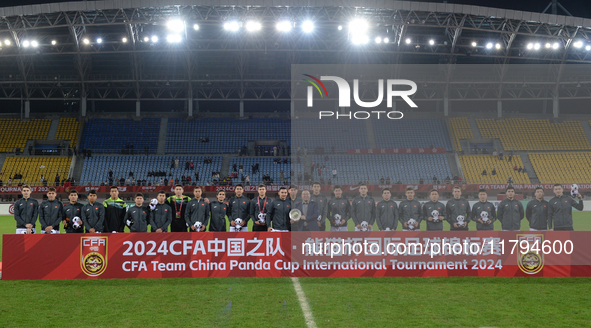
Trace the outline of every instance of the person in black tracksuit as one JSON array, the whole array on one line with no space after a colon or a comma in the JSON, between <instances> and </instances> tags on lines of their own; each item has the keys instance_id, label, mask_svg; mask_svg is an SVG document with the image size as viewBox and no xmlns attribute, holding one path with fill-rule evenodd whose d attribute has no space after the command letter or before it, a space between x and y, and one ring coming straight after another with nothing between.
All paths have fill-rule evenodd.
<instances>
[{"instance_id":1,"label":"person in black tracksuit","mask_svg":"<svg viewBox=\"0 0 591 328\"><path fill-rule=\"evenodd\" d=\"M202 232L206 231L207 225L209 222L209 211L210 209L209 204L206 203L204 198L202 198L202 191L201 187L197 186L194 190L194 198L187 204L184 217L186 224L189 228L191 232ZM201 222L201 226L198 231L195 226L195 222Z\"/></svg>"},{"instance_id":2,"label":"person in black tracksuit","mask_svg":"<svg viewBox=\"0 0 591 328\"><path fill-rule=\"evenodd\" d=\"M319 207L320 213L320 218L318 221L319 227L319 231L326 231L326 219L328 216L328 200L325 196L320 193L321 187L319 182L314 182L312 191L311 200L317 203Z\"/></svg>"},{"instance_id":3,"label":"person in black tracksuit","mask_svg":"<svg viewBox=\"0 0 591 328\"><path fill-rule=\"evenodd\" d=\"M361 231L362 227L362 222L366 222L368 225L367 227L368 231L372 231L375 220L375 200L371 197L367 195L367 186L363 184L359 186L359 190L360 194L353 199L351 207L351 214L353 221L355 225L355 231Z\"/></svg>"},{"instance_id":4,"label":"person in black tracksuit","mask_svg":"<svg viewBox=\"0 0 591 328\"><path fill-rule=\"evenodd\" d=\"M96 190L91 190L88 194L89 203L85 204L82 209L82 219L85 230L88 233L102 232L105 213L104 205L100 202L96 202L97 198Z\"/></svg>"},{"instance_id":5,"label":"person in black tracksuit","mask_svg":"<svg viewBox=\"0 0 591 328\"><path fill-rule=\"evenodd\" d=\"M150 212L149 221L151 228L151 232L168 232L168 228L172 220L173 212L169 205L165 203L166 197L165 191L160 191L157 196L158 203L155 205L150 204Z\"/></svg>"},{"instance_id":6,"label":"person in black tracksuit","mask_svg":"<svg viewBox=\"0 0 591 328\"><path fill-rule=\"evenodd\" d=\"M521 227L521 221L524 217L524 211L522 203L518 200L514 198L515 194L515 191L513 187L508 187L506 190L506 198L498 204L497 215L498 220L502 223L502 231L519 231Z\"/></svg>"},{"instance_id":7,"label":"person in black tracksuit","mask_svg":"<svg viewBox=\"0 0 591 328\"><path fill-rule=\"evenodd\" d=\"M77 229L74 228L73 223L73 218L78 217L81 221L82 214L82 210L84 205L78 202L78 194L76 190L72 190L69 194L69 198L70 202L63 207L63 223L67 233L84 233L84 226L83 224Z\"/></svg>"},{"instance_id":8,"label":"person in black tracksuit","mask_svg":"<svg viewBox=\"0 0 591 328\"><path fill-rule=\"evenodd\" d=\"M426 221L426 231L443 231L443 222L446 217L445 208L446 208L444 204L438 201L439 197L439 192L434 189L430 191L430 201L423 204L422 209L423 220ZM434 213L438 214L435 218Z\"/></svg>"},{"instance_id":9,"label":"person in black tracksuit","mask_svg":"<svg viewBox=\"0 0 591 328\"><path fill-rule=\"evenodd\" d=\"M147 227L149 219L150 213L148 206L143 206L144 198L142 193L137 193L135 199L135 205L130 207L127 211L124 218L125 223L129 228L130 232L147 232Z\"/></svg>"},{"instance_id":10,"label":"person in black tracksuit","mask_svg":"<svg viewBox=\"0 0 591 328\"><path fill-rule=\"evenodd\" d=\"M38 219L39 207L38 201L30 197L31 191L30 187L26 185L21 186L21 190L23 197L15 202L14 207L14 216L16 223L17 234L20 229L28 229L28 232L31 233L35 232L37 219Z\"/></svg>"},{"instance_id":11,"label":"person in black tracksuit","mask_svg":"<svg viewBox=\"0 0 591 328\"><path fill-rule=\"evenodd\" d=\"M281 187L279 191L279 198L273 200L268 206L267 214L266 219L266 224L268 228L268 231L277 230L287 231L291 231L291 221L288 213L292 210L292 202L287 196L288 193L286 187Z\"/></svg>"},{"instance_id":12,"label":"person in black tracksuit","mask_svg":"<svg viewBox=\"0 0 591 328\"><path fill-rule=\"evenodd\" d=\"M242 194L244 190L242 185L238 184L235 188L236 195L229 200L228 205L228 210L227 215L231 225L230 231L233 231L236 224L234 220L238 218L242 219L242 231L248 231L247 226L249 220L250 214L250 200Z\"/></svg>"},{"instance_id":13,"label":"person in black tracksuit","mask_svg":"<svg viewBox=\"0 0 591 328\"><path fill-rule=\"evenodd\" d=\"M376 206L376 222L380 231L392 231L396 230L398 223L398 207L396 203L391 199L391 190L387 188L382 191L383 200L379 202Z\"/></svg>"},{"instance_id":14,"label":"person in black tracksuit","mask_svg":"<svg viewBox=\"0 0 591 328\"><path fill-rule=\"evenodd\" d=\"M119 192L117 187L113 186L110 190L110 198L106 199L103 203L105 210L105 216L104 223L103 232L124 232L125 224L124 220L125 214L127 210L127 203L123 200L119 198Z\"/></svg>"},{"instance_id":15,"label":"person in black tracksuit","mask_svg":"<svg viewBox=\"0 0 591 328\"><path fill-rule=\"evenodd\" d=\"M494 223L497 219L497 215L495 207L492 203L487 201L487 195L486 190L480 188L479 193L479 202L475 203L472 208L472 220L476 221L476 227L478 231L490 231L494 230ZM483 213L487 213L488 221L485 223L483 220Z\"/></svg>"},{"instance_id":16,"label":"person in black tracksuit","mask_svg":"<svg viewBox=\"0 0 591 328\"><path fill-rule=\"evenodd\" d=\"M331 226L331 231L348 231L347 223L351 216L351 205L347 198L342 196L342 187L337 185L333 190L335 197L331 199L328 203L327 215ZM340 219L340 224L336 221Z\"/></svg>"},{"instance_id":17,"label":"person in black tracksuit","mask_svg":"<svg viewBox=\"0 0 591 328\"><path fill-rule=\"evenodd\" d=\"M60 223L62 222L63 212L63 204L55 198L56 194L55 188L49 188L47 193L48 199L44 201L40 204L39 213L39 220L42 229L42 233L51 233L52 229L59 233L60 227Z\"/></svg>"},{"instance_id":18,"label":"person in black tracksuit","mask_svg":"<svg viewBox=\"0 0 591 328\"><path fill-rule=\"evenodd\" d=\"M414 199L415 193L414 188L410 187L406 190L405 194L407 198L399 203L399 213L398 217L399 221L402 225L403 231L410 231L408 222L412 217L416 222L413 230L420 231L420 225L422 217L421 210L421 203Z\"/></svg>"},{"instance_id":19,"label":"person in black tracksuit","mask_svg":"<svg viewBox=\"0 0 591 328\"><path fill-rule=\"evenodd\" d=\"M267 211L267 205L273 200L266 196L266 186L262 184L258 186L258 191L259 195L253 199L250 204L250 218L253 222L253 227L252 231L267 231L266 219Z\"/></svg>"},{"instance_id":20,"label":"person in black tracksuit","mask_svg":"<svg viewBox=\"0 0 591 328\"><path fill-rule=\"evenodd\" d=\"M174 188L175 195L167 198L165 203L168 204L173 211L172 216L172 221L170 227L171 232L187 232L188 228L186 220L186 211L188 204L191 200L191 198L187 196L183 195L184 189L182 185L178 184ZM197 190L202 193L201 187L196 186L193 193ZM192 228L188 230L193 231Z\"/></svg>"},{"instance_id":21,"label":"person in black tracksuit","mask_svg":"<svg viewBox=\"0 0 591 328\"><path fill-rule=\"evenodd\" d=\"M572 210L573 206L576 210L582 211L584 207L582 197L579 192L576 197L579 201L578 203L571 197L564 195L562 186L559 184L555 184L554 189L555 197L549 201L548 218L548 228L550 229L554 228L554 231L573 231Z\"/></svg>"},{"instance_id":22,"label":"person in black tracksuit","mask_svg":"<svg viewBox=\"0 0 591 328\"><path fill-rule=\"evenodd\" d=\"M226 232L226 227L227 205L225 202L225 191L219 190L217 193L217 200L210 202L209 206L209 210L211 218L208 231L213 232Z\"/></svg>"},{"instance_id":23,"label":"person in black tracksuit","mask_svg":"<svg viewBox=\"0 0 591 328\"><path fill-rule=\"evenodd\" d=\"M461 197L461 188L456 185L453 189L453 198L447 202L446 207L446 219L450 225L450 231L468 231L468 223L470 222L472 213L471 210L470 205L467 199ZM462 227L458 222L458 217L463 215L464 219L464 226Z\"/></svg>"},{"instance_id":24,"label":"person in black tracksuit","mask_svg":"<svg viewBox=\"0 0 591 328\"><path fill-rule=\"evenodd\" d=\"M544 191L542 187L537 187L534 193L535 199L528 202L525 212L526 219L529 221L530 231L544 231L548 229L548 213L549 203L544 200Z\"/></svg>"}]
</instances>

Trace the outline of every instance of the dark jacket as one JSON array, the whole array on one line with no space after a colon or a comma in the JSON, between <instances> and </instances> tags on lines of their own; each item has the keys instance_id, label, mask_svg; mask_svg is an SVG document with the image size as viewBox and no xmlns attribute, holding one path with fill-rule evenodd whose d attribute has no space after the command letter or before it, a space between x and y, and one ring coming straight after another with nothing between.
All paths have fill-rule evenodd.
<instances>
[{"instance_id":1,"label":"dark jacket","mask_svg":"<svg viewBox=\"0 0 591 328\"><path fill-rule=\"evenodd\" d=\"M464 198L457 199L453 198L447 202L446 207L446 219L450 225L450 231L459 230L468 230L468 224L471 220L471 209L468 201ZM455 228L453 224L457 223L457 219L460 215L465 217L464 221L466 224L464 228Z\"/></svg>"},{"instance_id":2,"label":"dark jacket","mask_svg":"<svg viewBox=\"0 0 591 328\"><path fill-rule=\"evenodd\" d=\"M160 204L158 203L154 210L150 211L149 222L151 227L151 231L155 233L157 229L162 229L163 232L168 232L168 228L172 220L173 212L169 205L165 203L166 204Z\"/></svg>"},{"instance_id":3,"label":"dark jacket","mask_svg":"<svg viewBox=\"0 0 591 328\"><path fill-rule=\"evenodd\" d=\"M32 198L25 199L21 198L15 202L14 207L14 217L16 221L16 228L26 228L26 224L32 224L34 229L36 227L36 223L38 218L39 210L39 206L38 201Z\"/></svg>"},{"instance_id":4,"label":"dark jacket","mask_svg":"<svg viewBox=\"0 0 591 328\"><path fill-rule=\"evenodd\" d=\"M318 206L318 204L312 201L309 201L308 206L307 213L305 214L303 211L303 201L296 203L295 208L300 210L302 213L302 215L306 215L306 219L305 221L310 232L311 231L319 231L318 221L318 217L320 213ZM304 220L300 220L292 226L292 231L302 231L304 227Z\"/></svg>"},{"instance_id":5,"label":"dark jacket","mask_svg":"<svg viewBox=\"0 0 591 328\"><path fill-rule=\"evenodd\" d=\"M421 206L420 202L415 199L411 200L406 199L401 201L399 205L399 212L398 219L401 224L403 229L407 229L404 227L404 223L408 222L412 217L417 223L415 229L416 230L420 229L420 224L422 219L422 215Z\"/></svg>"},{"instance_id":6,"label":"dark jacket","mask_svg":"<svg viewBox=\"0 0 591 328\"><path fill-rule=\"evenodd\" d=\"M319 226L320 230L325 230L326 219L328 216L328 198L321 194L315 196L312 192L311 196L311 200L317 203L320 211L321 219L319 222Z\"/></svg>"},{"instance_id":7,"label":"dark jacket","mask_svg":"<svg viewBox=\"0 0 591 328\"><path fill-rule=\"evenodd\" d=\"M56 199L52 201L46 200L41 203L39 211L39 221L41 225L42 230L45 230L48 226L52 226L54 230L60 231L60 224L63 219L63 204Z\"/></svg>"},{"instance_id":8,"label":"dark jacket","mask_svg":"<svg viewBox=\"0 0 591 328\"><path fill-rule=\"evenodd\" d=\"M342 227L335 225L335 218L337 215L340 216L342 223L344 220L345 224L343 226L347 227L346 223L350 218L351 205L347 198L344 197L338 198L335 197L328 201L328 212L327 216L332 226L338 227Z\"/></svg>"},{"instance_id":9,"label":"dark jacket","mask_svg":"<svg viewBox=\"0 0 591 328\"><path fill-rule=\"evenodd\" d=\"M552 198L549 202L548 215L548 225L549 229L556 228L573 228L572 213L572 207L582 212L584 206L582 200L577 203L572 197L563 194L560 198L556 197Z\"/></svg>"},{"instance_id":10,"label":"dark jacket","mask_svg":"<svg viewBox=\"0 0 591 328\"><path fill-rule=\"evenodd\" d=\"M426 231L443 231L443 222L446 218L446 208L444 204L440 202L435 202L429 201L424 203L422 209L423 220L426 222ZM433 211L437 211L439 213L438 216L439 221L437 222L427 220L434 215L432 215Z\"/></svg>"},{"instance_id":11,"label":"dark jacket","mask_svg":"<svg viewBox=\"0 0 591 328\"><path fill-rule=\"evenodd\" d=\"M479 201L473 205L472 212L472 220L476 222L476 226L478 231L490 231L494 230L494 223L497 219L497 215L495 207L491 202L483 202L485 203ZM488 213L488 217L491 222L490 224L486 225L477 221L482 218L482 212Z\"/></svg>"},{"instance_id":12,"label":"dark jacket","mask_svg":"<svg viewBox=\"0 0 591 328\"><path fill-rule=\"evenodd\" d=\"M372 197L368 196L364 198L358 195L353 200L351 206L351 216L355 225L360 225L363 221L367 221L368 225L373 225L375 222L375 201Z\"/></svg>"},{"instance_id":13,"label":"dark jacket","mask_svg":"<svg viewBox=\"0 0 591 328\"><path fill-rule=\"evenodd\" d=\"M262 212L266 216L267 212L267 208L271 201L273 200L269 197L261 198L258 196L251 200L250 209L250 218L253 222L253 227L253 231L259 230L260 231L267 231L267 225L258 225L254 223L254 222L259 221L258 215Z\"/></svg>"},{"instance_id":14,"label":"dark jacket","mask_svg":"<svg viewBox=\"0 0 591 328\"><path fill-rule=\"evenodd\" d=\"M544 200L540 201L536 199L531 200L533 201L528 202L525 213L526 218L529 222L529 226L534 229L541 230L548 230L548 211L549 203Z\"/></svg>"},{"instance_id":15,"label":"dark jacket","mask_svg":"<svg viewBox=\"0 0 591 328\"><path fill-rule=\"evenodd\" d=\"M138 207L137 205L132 205L127 211L124 218L125 223L128 219L134 223L129 227L130 232L147 232L147 227L149 219L150 213L148 206L142 206Z\"/></svg>"},{"instance_id":16,"label":"dark jacket","mask_svg":"<svg viewBox=\"0 0 591 328\"><path fill-rule=\"evenodd\" d=\"M204 198L202 198L198 200L197 199L193 199L187 204L185 212L185 221L187 225L191 228L197 221L201 222L206 229L209 222L209 204L205 203ZM189 231L193 231L192 229Z\"/></svg>"},{"instance_id":17,"label":"dark jacket","mask_svg":"<svg viewBox=\"0 0 591 328\"><path fill-rule=\"evenodd\" d=\"M124 232L125 223L124 220L125 214L127 210L127 206L126 202L119 198L115 200L109 198L103 202L105 209L105 215L103 232Z\"/></svg>"},{"instance_id":18,"label":"dark jacket","mask_svg":"<svg viewBox=\"0 0 591 328\"><path fill-rule=\"evenodd\" d=\"M73 204L69 203L63 207L63 220L67 221L65 227L66 233L84 233L84 224L78 229L74 229L72 219L76 217L82 218L82 214L83 204L77 202L77 203Z\"/></svg>"},{"instance_id":19,"label":"dark jacket","mask_svg":"<svg viewBox=\"0 0 591 328\"><path fill-rule=\"evenodd\" d=\"M96 202L93 204L88 203L83 206L82 211L82 216L81 218L85 227L85 231L88 233L90 228L94 228L96 232L102 232L105 213L105 209L103 204L99 202Z\"/></svg>"},{"instance_id":20,"label":"dark jacket","mask_svg":"<svg viewBox=\"0 0 591 328\"><path fill-rule=\"evenodd\" d=\"M171 196L166 199L165 203L168 204L173 212L172 215L174 223L180 227L186 227L186 212L188 204L191 200L191 198L187 196L183 195L180 199L175 196ZM179 216L177 219L177 212L179 212Z\"/></svg>"},{"instance_id":21,"label":"dark jacket","mask_svg":"<svg viewBox=\"0 0 591 328\"><path fill-rule=\"evenodd\" d=\"M231 221L235 220L237 218L241 218L243 222L242 226L245 227L247 226L250 216L250 199L244 196L238 197L234 196L229 200L227 212L228 220Z\"/></svg>"},{"instance_id":22,"label":"dark jacket","mask_svg":"<svg viewBox=\"0 0 591 328\"><path fill-rule=\"evenodd\" d=\"M209 203L209 211L211 215L211 218L208 231L213 232L226 232L226 222L227 208L228 206L224 203L216 200Z\"/></svg>"},{"instance_id":23,"label":"dark jacket","mask_svg":"<svg viewBox=\"0 0 591 328\"><path fill-rule=\"evenodd\" d=\"M519 231L521 227L521 221L524 217L524 210L521 201L516 199L510 200L507 198L499 203L497 211L497 218L501 221L502 225L502 230Z\"/></svg>"},{"instance_id":24,"label":"dark jacket","mask_svg":"<svg viewBox=\"0 0 591 328\"><path fill-rule=\"evenodd\" d=\"M398 223L398 205L392 200L387 201L383 200L376 205L376 220L379 230L384 231L387 227L391 230L396 230Z\"/></svg>"},{"instance_id":25,"label":"dark jacket","mask_svg":"<svg viewBox=\"0 0 591 328\"><path fill-rule=\"evenodd\" d=\"M271 227L276 230L286 230L291 231L291 225L289 216L289 212L293 209L292 206L291 201L288 197L286 200L282 200L279 198L272 201L268 206L266 221L267 227Z\"/></svg>"}]
</instances>

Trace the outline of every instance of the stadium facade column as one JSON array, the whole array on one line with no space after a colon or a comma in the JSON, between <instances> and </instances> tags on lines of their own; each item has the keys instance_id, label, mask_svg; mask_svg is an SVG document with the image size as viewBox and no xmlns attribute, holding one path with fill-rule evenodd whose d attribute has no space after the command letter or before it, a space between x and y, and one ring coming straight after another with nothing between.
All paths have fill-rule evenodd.
<instances>
[{"instance_id":1,"label":"stadium facade column","mask_svg":"<svg viewBox=\"0 0 591 328\"><path fill-rule=\"evenodd\" d=\"M80 107L80 113L81 117L86 117L87 113L87 98L83 96L82 98L81 96Z\"/></svg>"},{"instance_id":2,"label":"stadium facade column","mask_svg":"<svg viewBox=\"0 0 591 328\"><path fill-rule=\"evenodd\" d=\"M244 116L244 101L242 100L240 100L240 106L239 104L240 113L240 117L243 118Z\"/></svg>"},{"instance_id":3,"label":"stadium facade column","mask_svg":"<svg viewBox=\"0 0 591 328\"><path fill-rule=\"evenodd\" d=\"M24 103L24 117L25 119L29 119L30 117L30 101L28 98Z\"/></svg>"},{"instance_id":4,"label":"stadium facade column","mask_svg":"<svg viewBox=\"0 0 591 328\"><path fill-rule=\"evenodd\" d=\"M187 106L188 116L191 117L193 116L193 102L192 98L189 98L187 101Z\"/></svg>"},{"instance_id":5,"label":"stadium facade column","mask_svg":"<svg viewBox=\"0 0 591 328\"><path fill-rule=\"evenodd\" d=\"M444 116L449 116L450 112L449 105L449 100L448 96L447 91L444 93L443 104L444 112Z\"/></svg>"},{"instance_id":6,"label":"stadium facade column","mask_svg":"<svg viewBox=\"0 0 591 328\"><path fill-rule=\"evenodd\" d=\"M293 99L290 102L290 115L291 119L294 119L295 117L295 103Z\"/></svg>"},{"instance_id":7,"label":"stadium facade column","mask_svg":"<svg viewBox=\"0 0 591 328\"><path fill-rule=\"evenodd\" d=\"M498 118L502 118L502 102L499 98L499 100L497 100L497 112Z\"/></svg>"},{"instance_id":8,"label":"stadium facade column","mask_svg":"<svg viewBox=\"0 0 591 328\"><path fill-rule=\"evenodd\" d=\"M138 118L141 114L140 108L141 110L140 100L136 100L136 115Z\"/></svg>"},{"instance_id":9,"label":"stadium facade column","mask_svg":"<svg viewBox=\"0 0 591 328\"><path fill-rule=\"evenodd\" d=\"M557 119L560 111L559 108L559 100L557 91L553 97L553 116L556 120Z\"/></svg>"}]
</instances>

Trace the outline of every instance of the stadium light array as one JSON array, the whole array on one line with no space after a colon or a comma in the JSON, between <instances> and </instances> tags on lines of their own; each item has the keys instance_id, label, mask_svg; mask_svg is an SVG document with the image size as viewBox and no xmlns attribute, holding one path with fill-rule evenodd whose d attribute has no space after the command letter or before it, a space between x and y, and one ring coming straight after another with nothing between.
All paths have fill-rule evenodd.
<instances>
[{"instance_id":1,"label":"stadium light array","mask_svg":"<svg viewBox=\"0 0 591 328\"><path fill-rule=\"evenodd\" d=\"M369 38L367 35L363 34L356 34L352 36L351 40L354 45L357 45L366 44L369 42Z\"/></svg>"},{"instance_id":2,"label":"stadium light array","mask_svg":"<svg viewBox=\"0 0 591 328\"><path fill-rule=\"evenodd\" d=\"M284 20L286 21L281 21L276 24L276 30L280 32L287 32L291 31L292 27L292 23L289 21Z\"/></svg>"},{"instance_id":3,"label":"stadium light array","mask_svg":"<svg viewBox=\"0 0 591 328\"><path fill-rule=\"evenodd\" d=\"M342 25L339 25L338 28L339 31L342 30L343 26L342 28Z\"/></svg>"},{"instance_id":4,"label":"stadium light array","mask_svg":"<svg viewBox=\"0 0 591 328\"><path fill-rule=\"evenodd\" d=\"M103 42L102 38L97 38L96 42L99 44L101 44Z\"/></svg>"},{"instance_id":5,"label":"stadium light array","mask_svg":"<svg viewBox=\"0 0 591 328\"><path fill-rule=\"evenodd\" d=\"M591 45L587 45L585 48L585 50L590 51L591 49Z\"/></svg>"},{"instance_id":6,"label":"stadium light array","mask_svg":"<svg viewBox=\"0 0 591 328\"><path fill-rule=\"evenodd\" d=\"M577 42L573 42L575 43L573 44L575 48L581 48L583 46L583 42L581 41L575 41Z\"/></svg>"},{"instance_id":7,"label":"stadium light array","mask_svg":"<svg viewBox=\"0 0 591 328\"><path fill-rule=\"evenodd\" d=\"M39 44L38 43L36 40L32 40L34 41L31 41L31 46L35 48L38 47Z\"/></svg>"},{"instance_id":8,"label":"stadium light array","mask_svg":"<svg viewBox=\"0 0 591 328\"><path fill-rule=\"evenodd\" d=\"M178 33L184 31L185 27L185 22L179 19L174 19L170 20L166 23L167 29L173 32Z\"/></svg>"},{"instance_id":9,"label":"stadium light array","mask_svg":"<svg viewBox=\"0 0 591 328\"><path fill-rule=\"evenodd\" d=\"M375 38L375 43L379 44L382 43L382 38L378 36Z\"/></svg>"},{"instance_id":10,"label":"stadium light array","mask_svg":"<svg viewBox=\"0 0 591 328\"><path fill-rule=\"evenodd\" d=\"M552 49L556 50L559 49L560 45L558 42L555 42L554 44L553 42Z\"/></svg>"},{"instance_id":11,"label":"stadium light array","mask_svg":"<svg viewBox=\"0 0 591 328\"><path fill-rule=\"evenodd\" d=\"M194 24L193 27L194 30L199 30L199 25L198 24Z\"/></svg>"},{"instance_id":12,"label":"stadium light array","mask_svg":"<svg viewBox=\"0 0 591 328\"><path fill-rule=\"evenodd\" d=\"M406 44L410 44L411 43L411 39L410 38L406 38L405 42Z\"/></svg>"},{"instance_id":13,"label":"stadium light array","mask_svg":"<svg viewBox=\"0 0 591 328\"><path fill-rule=\"evenodd\" d=\"M527 50L532 50L533 48L533 43L528 43L526 47Z\"/></svg>"},{"instance_id":14,"label":"stadium light array","mask_svg":"<svg viewBox=\"0 0 591 328\"><path fill-rule=\"evenodd\" d=\"M56 40L52 40L51 43L52 45L56 45L57 43L57 41Z\"/></svg>"},{"instance_id":15,"label":"stadium light array","mask_svg":"<svg viewBox=\"0 0 591 328\"><path fill-rule=\"evenodd\" d=\"M434 45L435 43L436 42L432 39L429 40L429 45Z\"/></svg>"},{"instance_id":16,"label":"stadium light array","mask_svg":"<svg viewBox=\"0 0 591 328\"><path fill-rule=\"evenodd\" d=\"M369 26L368 25L367 21L366 21L362 19L353 19L349 24L349 29L351 33L360 34L367 32Z\"/></svg>"},{"instance_id":17,"label":"stadium light array","mask_svg":"<svg viewBox=\"0 0 591 328\"><path fill-rule=\"evenodd\" d=\"M90 42L88 38L84 38L83 41L84 44L88 45Z\"/></svg>"},{"instance_id":18,"label":"stadium light array","mask_svg":"<svg viewBox=\"0 0 591 328\"><path fill-rule=\"evenodd\" d=\"M154 43L157 43L159 39L158 36L155 35L151 37L151 41Z\"/></svg>"},{"instance_id":19,"label":"stadium light array","mask_svg":"<svg viewBox=\"0 0 591 328\"><path fill-rule=\"evenodd\" d=\"M314 29L314 23L311 21L307 20L302 23L302 31L305 33L311 33Z\"/></svg>"},{"instance_id":20,"label":"stadium light array","mask_svg":"<svg viewBox=\"0 0 591 328\"><path fill-rule=\"evenodd\" d=\"M486 44L486 49L492 49L493 45L493 44L489 42L489 43Z\"/></svg>"},{"instance_id":21,"label":"stadium light array","mask_svg":"<svg viewBox=\"0 0 591 328\"><path fill-rule=\"evenodd\" d=\"M477 46L477 42L473 41L471 44L472 47L476 47Z\"/></svg>"},{"instance_id":22,"label":"stadium light array","mask_svg":"<svg viewBox=\"0 0 591 328\"><path fill-rule=\"evenodd\" d=\"M24 48L28 48L30 46L30 42L27 40L25 40L22 44Z\"/></svg>"},{"instance_id":23,"label":"stadium light array","mask_svg":"<svg viewBox=\"0 0 591 328\"><path fill-rule=\"evenodd\" d=\"M253 32L260 31L262 27L262 25L260 22L256 21L247 21L245 26L247 31L249 32Z\"/></svg>"},{"instance_id":24,"label":"stadium light array","mask_svg":"<svg viewBox=\"0 0 591 328\"><path fill-rule=\"evenodd\" d=\"M172 34L167 36L167 41L170 43L179 43L183 40L182 39L181 35L177 34Z\"/></svg>"},{"instance_id":25,"label":"stadium light array","mask_svg":"<svg viewBox=\"0 0 591 328\"><path fill-rule=\"evenodd\" d=\"M233 32L235 32L239 30L239 25L237 21L227 21L229 22L225 22L223 26L225 30Z\"/></svg>"},{"instance_id":26,"label":"stadium light array","mask_svg":"<svg viewBox=\"0 0 591 328\"><path fill-rule=\"evenodd\" d=\"M384 38L383 41L385 44L389 43L389 38Z\"/></svg>"},{"instance_id":27,"label":"stadium light array","mask_svg":"<svg viewBox=\"0 0 591 328\"><path fill-rule=\"evenodd\" d=\"M147 36L143 38L144 43L145 42L148 42L149 40L149 36L148 38Z\"/></svg>"},{"instance_id":28,"label":"stadium light array","mask_svg":"<svg viewBox=\"0 0 591 328\"><path fill-rule=\"evenodd\" d=\"M129 40L125 37L123 37L122 40L123 43L125 43Z\"/></svg>"},{"instance_id":29,"label":"stadium light array","mask_svg":"<svg viewBox=\"0 0 591 328\"><path fill-rule=\"evenodd\" d=\"M500 48L501 50L501 46L500 43L496 43L495 45L495 49L499 50Z\"/></svg>"},{"instance_id":30,"label":"stadium light array","mask_svg":"<svg viewBox=\"0 0 591 328\"><path fill-rule=\"evenodd\" d=\"M11 45L11 41L9 39L5 39L4 42L5 45L10 46Z\"/></svg>"}]
</instances>

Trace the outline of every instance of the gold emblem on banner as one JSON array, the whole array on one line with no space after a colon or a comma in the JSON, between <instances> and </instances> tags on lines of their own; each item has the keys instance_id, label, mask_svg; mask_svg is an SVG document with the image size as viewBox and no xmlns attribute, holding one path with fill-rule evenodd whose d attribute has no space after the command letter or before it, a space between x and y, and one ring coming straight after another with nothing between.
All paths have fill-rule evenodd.
<instances>
[{"instance_id":1,"label":"gold emblem on banner","mask_svg":"<svg viewBox=\"0 0 591 328\"><path fill-rule=\"evenodd\" d=\"M522 235L517 235L518 242L517 247L518 266L524 273L529 274L535 274L541 271L544 265L544 255L542 251L542 246L544 239L544 234L524 234ZM520 244L525 239L528 243L530 248L535 248L539 251L529 249L524 255L521 252Z\"/></svg>"},{"instance_id":2,"label":"gold emblem on banner","mask_svg":"<svg viewBox=\"0 0 591 328\"><path fill-rule=\"evenodd\" d=\"M104 272L107 266L107 253L108 237L81 237L81 268L84 273L90 276L98 276Z\"/></svg>"}]
</instances>

